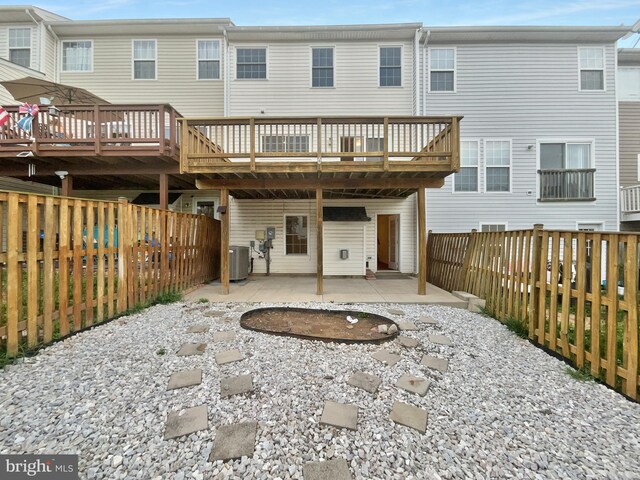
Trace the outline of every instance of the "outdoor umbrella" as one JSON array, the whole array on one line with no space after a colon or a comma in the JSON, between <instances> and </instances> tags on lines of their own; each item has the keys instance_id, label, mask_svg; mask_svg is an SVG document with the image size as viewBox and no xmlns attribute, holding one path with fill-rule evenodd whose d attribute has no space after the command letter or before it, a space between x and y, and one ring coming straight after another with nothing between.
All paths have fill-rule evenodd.
<instances>
[{"instance_id":1,"label":"outdoor umbrella","mask_svg":"<svg viewBox=\"0 0 640 480\"><path fill-rule=\"evenodd\" d=\"M71 104L84 105L110 104L110 103L88 91L82 88L51 82L46 80L28 76L20 79L15 80L1 81L0 84L13 96L15 100L32 104L40 104L40 97L52 98L52 104L57 105L67 105Z\"/></svg>"}]
</instances>

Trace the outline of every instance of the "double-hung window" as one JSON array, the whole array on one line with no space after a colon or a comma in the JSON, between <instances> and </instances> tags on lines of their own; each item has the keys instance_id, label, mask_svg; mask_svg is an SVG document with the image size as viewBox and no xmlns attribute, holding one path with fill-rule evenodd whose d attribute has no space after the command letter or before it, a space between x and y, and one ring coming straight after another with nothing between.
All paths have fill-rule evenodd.
<instances>
[{"instance_id":1,"label":"double-hung window","mask_svg":"<svg viewBox=\"0 0 640 480\"><path fill-rule=\"evenodd\" d=\"M31 28L11 28L8 30L9 50L9 60L14 63L29 68L31 67Z\"/></svg>"},{"instance_id":2,"label":"double-hung window","mask_svg":"<svg viewBox=\"0 0 640 480\"><path fill-rule=\"evenodd\" d=\"M402 47L380 47L379 80L379 85L382 87L397 87L401 86L401 75Z\"/></svg>"},{"instance_id":3,"label":"double-hung window","mask_svg":"<svg viewBox=\"0 0 640 480\"><path fill-rule=\"evenodd\" d=\"M540 168L539 172L540 180L540 201L594 200L594 174L596 170L592 168L592 143L557 143L545 142L540 144Z\"/></svg>"},{"instance_id":4,"label":"double-hung window","mask_svg":"<svg viewBox=\"0 0 640 480\"><path fill-rule=\"evenodd\" d=\"M600 47L581 47L579 51L580 86L580 90L585 91L602 91L605 89L604 68L605 57L604 52L604 48Z\"/></svg>"},{"instance_id":5,"label":"double-hung window","mask_svg":"<svg viewBox=\"0 0 640 480\"><path fill-rule=\"evenodd\" d=\"M295 216L287 215L285 218L285 255L307 254L308 250L308 216L306 215Z\"/></svg>"},{"instance_id":6,"label":"double-hung window","mask_svg":"<svg viewBox=\"0 0 640 480\"><path fill-rule=\"evenodd\" d=\"M133 40L133 78L137 80L155 80L157 76L157 47L156 40Z\"/></svg>"},{"instance_id":7,"label":"double-hung window","mask_svg":"<svg viewBox=\"0 0 640 480\"><path fill-rule=\"evenodd\" d=\"M511 144L510 140L487 140L485 143L485 169L486 192L510 192L511 165Z\"/></svg>"},{"instance_id":8,"label":"double-hung window","mask_svg":"<svg viewBox=\"0 0 640 480\"><path fill-rule=\"evenodd\" d=\"M312 47L312 87L321 87L328 88L334 86L334 49L330 47Z\"/></svg>"},{"instance_id":9,"label":"double-hung window","mask_svg":"<svg viewBox=\"0 0 640 480\"><path fill-rule=\"evenodd\" d=\"M266 48L237 48L236 53L236 79L267 79L267 59Z\"/></svg>"},{"instance_id":10,"label":"double-hung window","mask_svg":"<svg viewBox=\"0 0 640 480\"><path fill-rule=\"evenodd\" d=\"M430 72L429 87L430 92L455 92L455 48L431 48L429 51L429 68Z\"/></svg>"},{"instance_id":11,"label":"double-hung window","mask_svg":"<svg viewBox=\"0 0 640 480\"><path fill-rule=\"evenodd\" d=\"M479 142L477 141L460 141L460 163L461 161L460 171L454 175L454 192L478 192L478 184Z\"/></svg>"},{"instance_id":12,"label":"double-hung window","mask_svg":"<svg viewBox=\"0 0 640 480\"><path fill-rule=\"evenodd\" d=\"M65 72L91 72L93 67L92 63L93 59L92 50L93 52L93 42L90 40L80 40L76 41L62 41L62 70Z\"/></svg>"},{"instance_id":13,"label":"double-hung window","mask_svg":"<svg viewBox=\"0 0 640 480\"><path fill-rule=\"evenodd\" d=\"M480 223L480 231L483 232L497 232L506 231L507 227L507 223Z\"/></svg>"},{"instance_id":14,"label":"double-hung window","mask_svg":"<svg viewBox=\"0 0 640 480\"><path fill-rule=\"evenodd\" d=\"M198 72L196 77L200 80L216 80L220 79L220 40L197 40L197 66Z\"/></svg>"},{"instance_id":15,"label":"double-hung window","mask_svg":"<svg viewBox=\"0 0 640 480\"><path fill-rule=\"evenodd\" d=\"M284 153L309 152L309 136L305 135L266 135L262 137L262 151L266 153Z\"/></svg>"}]
</instances>

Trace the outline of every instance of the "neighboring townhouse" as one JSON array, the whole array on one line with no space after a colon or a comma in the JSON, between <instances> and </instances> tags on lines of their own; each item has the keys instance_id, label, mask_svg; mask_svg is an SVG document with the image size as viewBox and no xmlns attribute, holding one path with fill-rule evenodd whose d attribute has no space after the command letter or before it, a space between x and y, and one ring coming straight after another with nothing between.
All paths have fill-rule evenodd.
<instances>
[{"instance_id":1,"label":"neighboring townhouse","mask_svg":"<svg viewBox=\"0 0 640 480\"><path fill-rule=\"evenodd\" d=\"M620 49L618 53L618 88L619 110L619 152L621 199L621 230L632 231L640 231L640 49Z\"/></svg>"}]
</instances>

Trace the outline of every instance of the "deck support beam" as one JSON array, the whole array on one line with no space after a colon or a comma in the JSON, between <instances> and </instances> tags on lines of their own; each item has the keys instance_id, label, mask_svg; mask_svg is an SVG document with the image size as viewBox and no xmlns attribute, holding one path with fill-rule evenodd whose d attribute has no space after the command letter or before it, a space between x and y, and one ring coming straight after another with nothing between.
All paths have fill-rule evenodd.
<instances>
[{"instance_id":1,"label":"deck support beam","mask_svg":"<svg viewBox=\"0 0 640 480\"><path fill-rule=\"evenodd\" d=\"M71 175L67 175L62 179L61 190L61 195L65 197L69 197L72 196L73 186L73 178Z\"/></svg>"},{"instance_id":2,"label":"deck support beam","mask_svg":"<svg viewBox=\"0 0 640 480\"><path fill-rule=\"evenodd\" d=\"M427 268L427 250L426 227L426 192L424 188L418 189L418 253L418 295L426 295L426 286L427 280L426 276Z\"/></svg>"},{"instance_id":3,"label":"deck support beam","mask_svg":"<svg viewBox=\"0 0 640 480\"><path fill-rule=\"evenodd\" d=\"M322 188L316 188L316 200L317 244L317 295L323 295L323 192Z\"/></svg>"},{"instance_id":4,"label":"deck support beam","mask_svg":"<svg viewBox=\"0 0 640 480\"><path fill-rule=\"evenodd\" d=\"M162 173L159 177L159 201L160 209L164 210L168 210L168 174Z\"/></svg>"},{"instance_id":5,"label":"deck support beam","mask_svg":"<svg viewBox=\"0 0 640 480\"><path fill-rule=\"evenodd\" d=\"M229 199L229 189L221 189L220 194L221 242L220 262L221 274L220 273L221 281L222 295L229 295L229 282L230 278L229 263L229 246L230 222Z\"/></svg>"}]
</instances>

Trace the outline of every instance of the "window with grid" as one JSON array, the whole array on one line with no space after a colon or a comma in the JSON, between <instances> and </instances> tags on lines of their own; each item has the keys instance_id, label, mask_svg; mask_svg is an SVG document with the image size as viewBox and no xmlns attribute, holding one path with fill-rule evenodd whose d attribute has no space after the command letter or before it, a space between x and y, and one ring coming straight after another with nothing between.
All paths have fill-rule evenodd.
<instances>
[{"instance_id":1,"label":"window with grid","mask_svg":"<svg viewBox=\"0 0 640 480\"><path fill-rule=\"evenodd\" d=\"M236 65L236 79L266 79L267 66L266 65L266 48L237 48L236 53L237 58Z\"/></svg>"},{"instance_id":2,"label":"window with grid","mask_svg":"<svg viewBox=\"0 0 640 480\"><path fill-rule=\"evenodd\" d=\"M591 47L587 48L579 48L580 80L580 90L593 91L600 91L604 90L604 49L600 47Z\"/></svg>"},{"instance_id":3,"label":"window with grid","mask_svg":"<svg viewBox=\"0 0 640 480\"><path fill-rule=\"evenodd\" d=\"M312 87L334 87L334 52L333 48L312 48Z\"/></svg>"},{"instance_id":4,"label":"window with grid","mask_svg":"<svg viewBox=\"0 0 640 480\"><path fill-rule=\"evenodd\" d=\"M366 152L384 152L384 139L377 137L370 137L366 139ZM380 156L367 156L366 159L368 161L382 161L384 157Z\"/></svg>"},{"instance_id":5,"label":"window with grid","mask_svg":"<svg viewBox=\"0 0 640 480\"><path fill-rule=\"evenodd\" d=\"M460 160L461 162L460 171L454 175L454 192L478 192L478 172L479 150L479 141L460 141Z\"/></svg>"},{"instance_id":6,"label":"window with grid","mask_svg":"<svg viewBox=\"0 0 640 480\"><path fill-rule=\"evenodd\" d=\"M62 70L66 72L90 72L92 69L92 57L93 43L89 40L83 41L66 41L62 42Z\"/></svg>"},{"instance_id":7,"label":"window with grid","mask_svg":"<svg viewBox=\"0 0 640 480\"><path fill-rule=\"evenodd\" d=\"M156 40L133 40L133 59L134 79L148 80L148 79L152 80L156 79L156 65L157 57Z\"/></svg>"},{"instance_id":8,"label":"window with grid","mask_svg":"<svg viewBox=\"0 0 640 480\"><path fill-rule=\"evenodd\" d=\"M485 145L486 175L486 192L506 192L510 191L511 146L509 140L495 140L491 141L486 141Z\"/></svg>"},{"instance_id":9,"label":"window with grid","mask_svg":"<svg viewBox=\"0 0 640 480\"><path fill-rule=\"evenodd\" d=\"M453 92L455 89L455 49L451 48L431 48L429 52L430 80L430 92Z\"/></svg>"},{"instance_id":10,"label":"window with grid","mask_svg":"<svg viewBox=\"0 0 640 480\"><path fill-rule=\"evenodd\" d=\"M8 30L9 42L9 60L14 63L29 68L31 67L31 28L12 28Z\"/></svg>"},{"instance_id":11,"label":"window with grid","mask_svg":"<svg viewBox=\"0 0 640 480\"><path fill-rule=\"evenodd\" d=\"M309 136L305 135L266 135L262 137L262 151L270 153L287 152L309 152Z\"/></svg>"},{"instance_id":12,"label":"window with grid","mask_svg":"<svg viewBox=\"0 0 640 480\"><path fill-rule=\"evenodd\" d=\"M285 231L286 253L287 255L294 254L307 254L308 248L308 216L302 215L300 216L285 216Z\"/></svg>"},{"instance_id":13,"label":"window with grid","mask_svg":"<svg viewBox=\"0 0 640 480\"><path fill-rule=\"evenodd\" d=\"M481 224L481 232L495 232L506 231L506 224L502 223L497 223L495 224Z\"/></svg>"},{"instance_id":14,"label":"window with grid","mask_svg":"<svg viewBox=\"0 0 640 480\"><path fill-rule=\"evenodd\" d=\"M393 86L401 86L401 54L402 50L401 47L380 47L380 81L379 85L382 87Z\"/></svg>"},{"instance_id":15,"label":"window with grid","mask_svg":"<svg viewBox=\"0 0 640 480\"><path fill-rule=\"evenodd\" d=\"M198 40L197 45L198 77L199 80L213 79L215 80L220 79L220 40Z\"/></svg>"}]
</instances>

